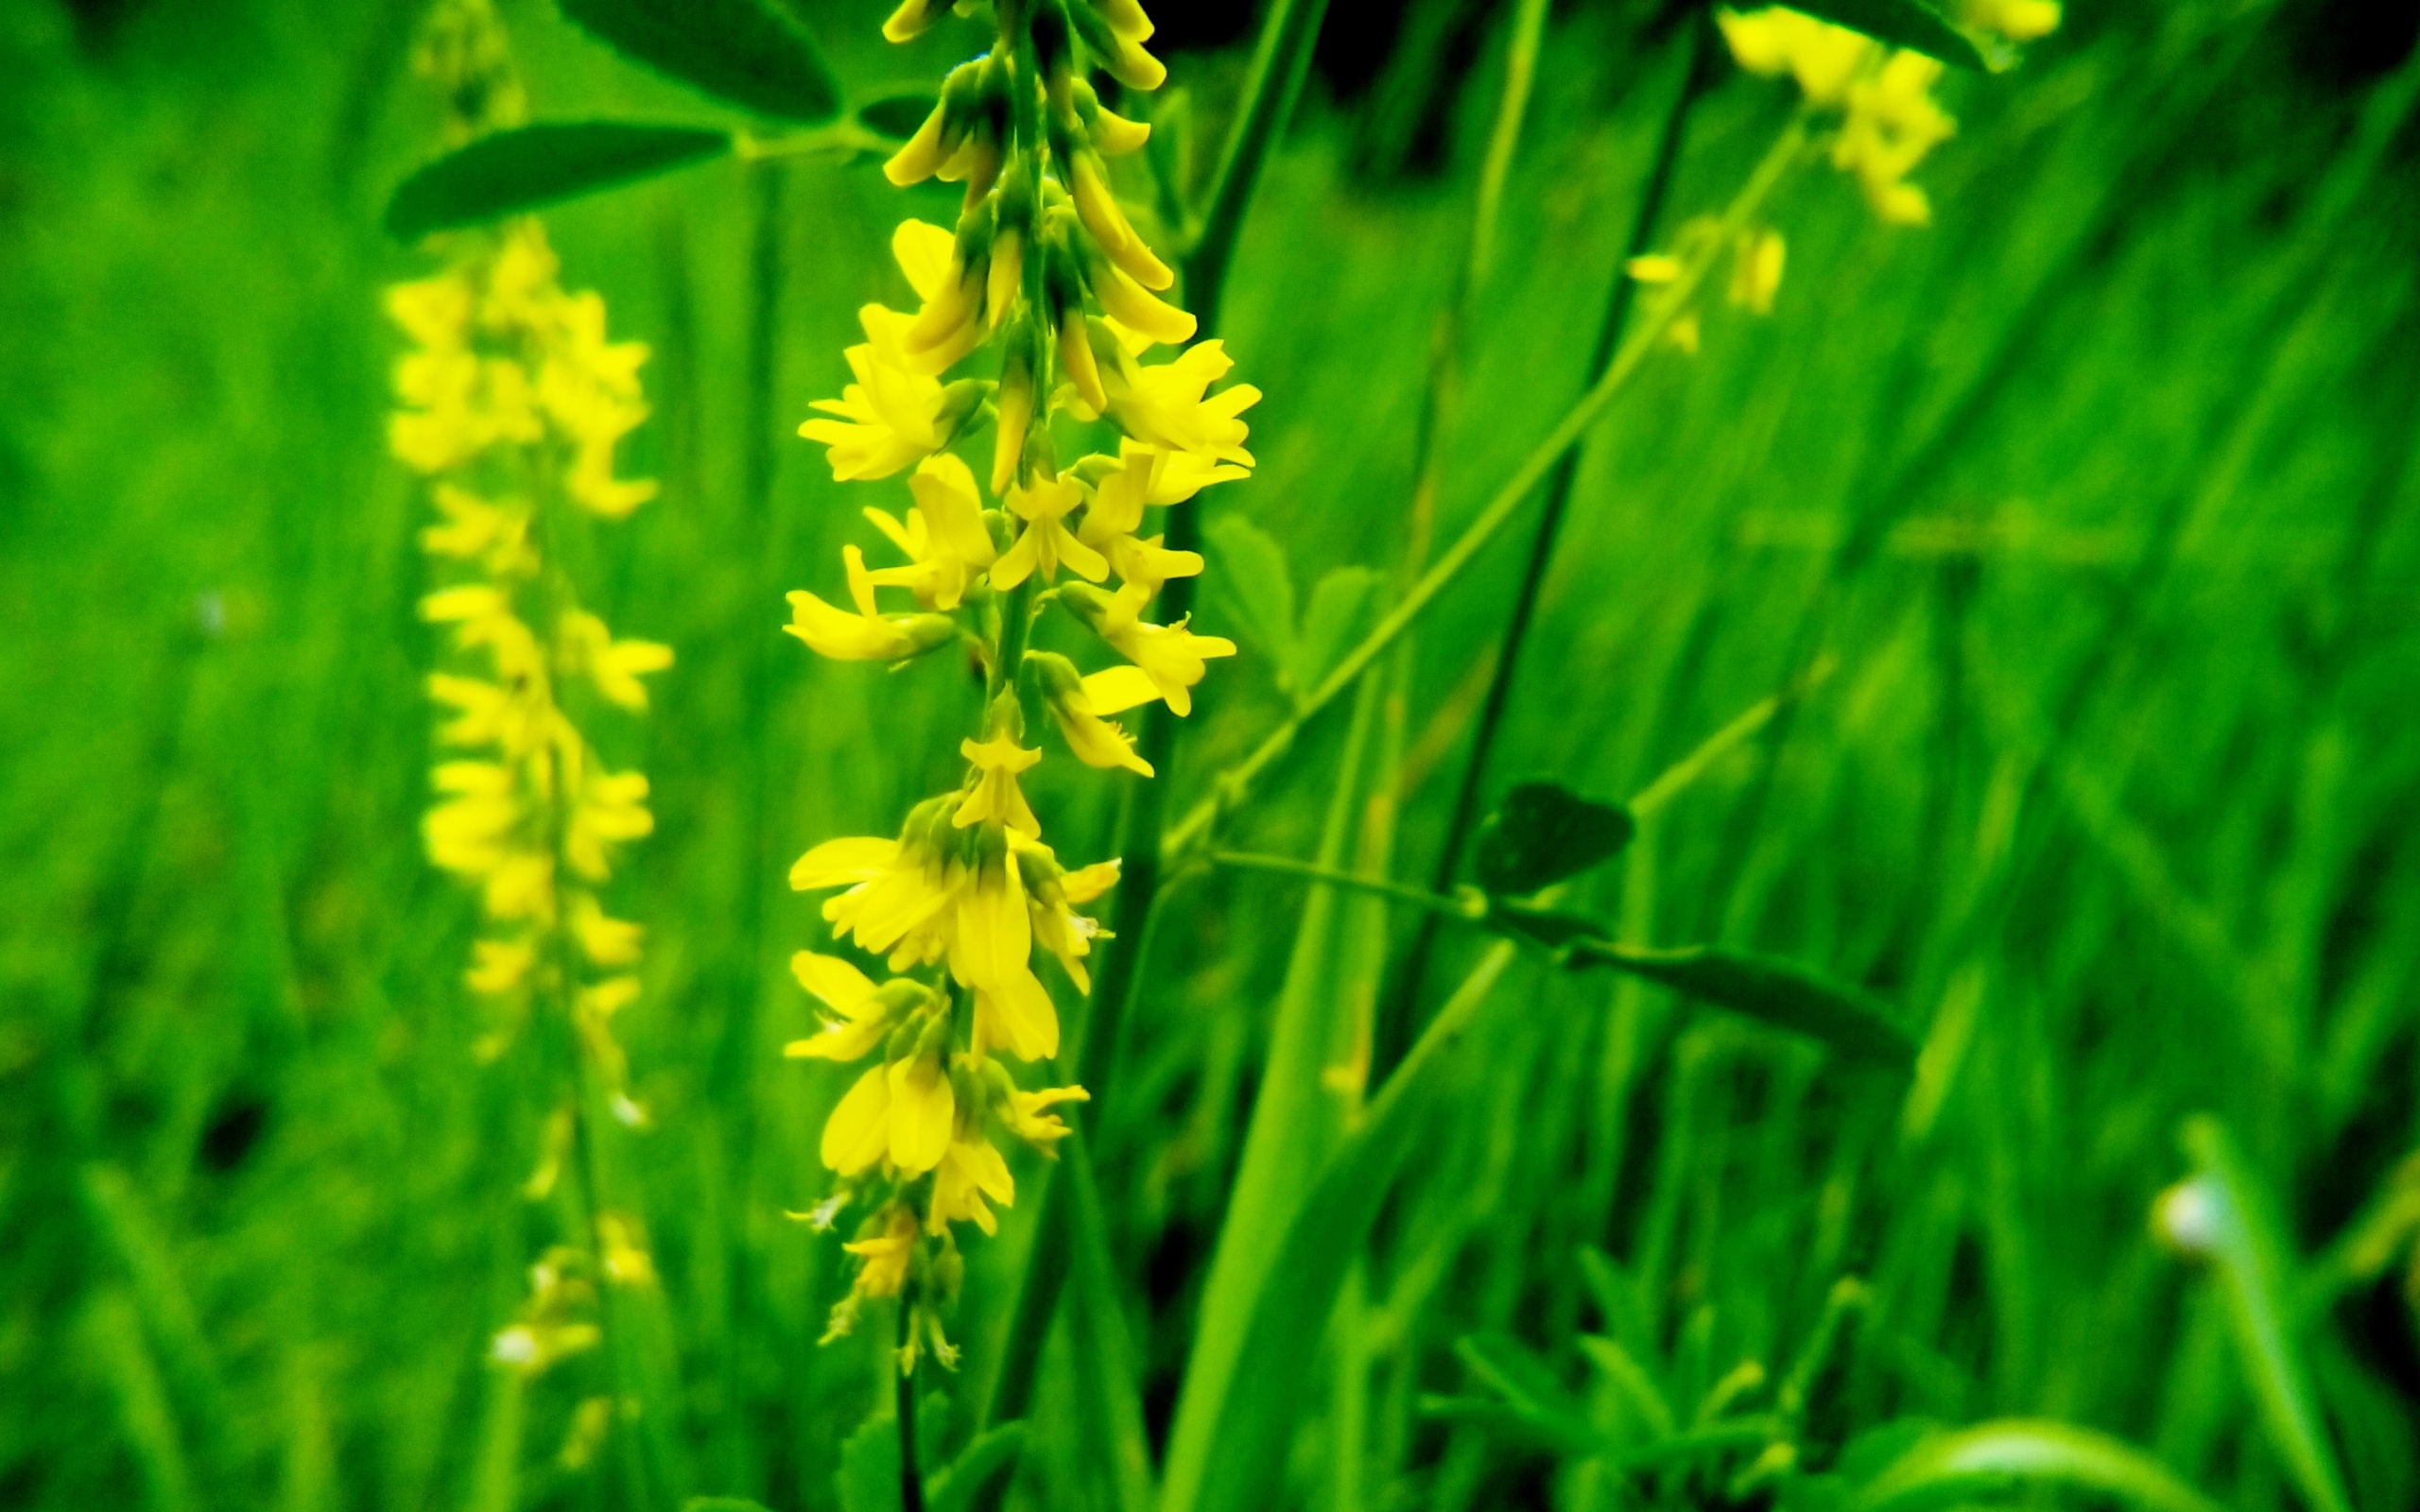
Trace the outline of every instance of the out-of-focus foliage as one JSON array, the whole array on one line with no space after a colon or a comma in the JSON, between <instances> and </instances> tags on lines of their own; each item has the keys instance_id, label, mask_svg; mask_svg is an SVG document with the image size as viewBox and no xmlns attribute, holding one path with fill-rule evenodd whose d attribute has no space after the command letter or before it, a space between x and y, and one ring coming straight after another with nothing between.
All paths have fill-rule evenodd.
<instances>
[{"instance_id":1,"label":"out-of-focus foliage","mask_svg":"<svg viewBox=\"0 0 2420 1512\"><path fill-rule=\"evenodd\" d=\"M1172 879L1107 1096L1081 1111L1108 1262L1068 1283L1124 1328L1147 1455L1162 1456L1282 1008L1305 1035L1301 1142L1270 1159L1291 1212L1257 1241L1326 1275L1336 1306L1264 1314L1259 1338L1221 1342L1287 1362L1292 1417L1250 1425L1289 1505L1893 1508L1936 1497L2035 1494L2183 1509L2411 1505L2420 1494L2420 67L2384 7L2260 0L2078 4L2018 69L1937 87L1959 133L1919 173L1934 222L1888 231L1828 172L1793 179L1765 213L1789 237L1788 276L1769 318L1709 303L1696 356L1660 355L1592 431L1484 786L1634 796L1636 831L1553 904L1608 923L1625 948L1713 944L1807 969L1880 1002L1919 1048L1907 1076L1450 919L1407 997L1392 975L1416 925L1384 902L1265 871L1200 868ZM890 228L904 213L947 223L955 192L903 193L862 162L723 159L547 214L567 284L604 291L615 330L651 344L653 421L624 444L663 497L579 550L595 608L679 652L613 763L645 767L657 834L628 865L648 928L645 995L618 1020L646 1130L608 1141L608 1177L645 1218L657 1269L622 1352L635 1375L623 1427L583 1405L609 1389L593 1355L524 1396L486 1363L549 1225L518 1194L540 1147L538 1096L474 1061L486 1022L459 981L473 903L427 864L424 501L384 454L391 334L377 291L427 268L380 230L389 193L441 149L406 65L420 6L15 0L0 9L0 1504L288 1509L619 1505L597 1435L627 1433L663 1505L718 1494L777 1508L882 1505L897 1440L878 1328L818 1348L846 1285L830 1241L784 1219L824 1189L815 1150L844 1079L779 1048L815 1021L782 963L821 919L782 885L788 859L952 782L979 688L944 657L887 678L807 659L779 636L784 592L863 538L856 502L791 430L842 370L858 304L899 298ZM1181 809L1292 711L1392 601L1420 457L1424 371L1460 271L1511 7L1338 0L1314 76L1247 219L1218 331L1268 399L1253 412L1259 471L1210 498L1219 587L1200 609L1246 651L1202 689L1169 782ZM1436 500L1448 541L1566 410L1678 85L1687 24L1625 2L1557 7L1504 199L1492 272L1472 292ZM958 1376L918 1376L939 1505L1021 1457L1014 1494L1038 1507L1118 1502L1075 1315L1052 1337L1028 1428L977 1435L1038 1204L970 1255ZM1415 627L1394 800L1397 880L1428 879L1518 580L1525 514ZM1315 717L1230 816L1221 842L1260 854L1353 861L1373 752L1347 740L1352 698ZM713 122L700 96L633 66L536 2L503 8L536 118ZM1787 90L1721 65L1693 108L1667 224L1720 208L1788 118ZM1190 127L1177 174L1207 180L1249 44L1212 9L1153 7ZM970 32L885 49L879 7L797 5L847 103L941 74ZM1044 768L1033 793L1075 854L1110 848L1117 792ZM1760 702L1786 694L1683 787L1657 778ZM1343 1005L1409 1003L1356 1044Z\"/></svg>"}]
</instances>

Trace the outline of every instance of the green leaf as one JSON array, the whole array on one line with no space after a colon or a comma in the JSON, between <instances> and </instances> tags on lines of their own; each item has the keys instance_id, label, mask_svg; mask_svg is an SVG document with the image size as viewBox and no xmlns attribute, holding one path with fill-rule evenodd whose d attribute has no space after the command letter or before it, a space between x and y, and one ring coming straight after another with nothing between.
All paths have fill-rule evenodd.
<instances>
[{"instance_id":1,"label":"green leaf","mask_svg":"<svg viewBox=\"0 0 2420 1512\"><path fill-rule=\"evenodd\" d=\"M838 113L841 104L838 81L812 40L794 24L755 0L562 0L562 13L630 59L713 96L763 116L809 124L827 121Z\"/></svg>"},{"instance_id":2,"label":"green leaf","mask_svg":"<svg viewBox=\"0 0 2420 1512\"><path fill-rule=\"evenodd\" d=\"M914 136L938 104L938 95L929 89L910 89L882 95L858 107L855 114L859 123L877 135L903 142Z\"/></svg>"},{"instance_id":3,"label":"green leaf","mask_svg":"<svg viewBox=\"0 0 2420 1512\"><path fill-rule=\"evenodd\" d=\"M878 1410L841 1443L838 1464L834 1472L836 1497L840 1512L896 1512L901 1501L901 1456L896 1418L890 1412ZM887 1380L884 1397L890 1396Z\"/></svg>"},{"instance_id":4,"label":"green leaf","mask_svg":"<svg viewBox=\"0 0 2420 1512\"><path fill-rule=\"evenodd\" d=\"M704 129L609 121L540 123L486 136L420 168L400 185L389 202L385 229L400 241L415 241L430 232L480 223L659 173L728 151L733 140L727 132Z\"/></svg>"},{"instance_id":5,"label":"green leaf","mask_svg":"<svg viewBox=\"0 0 2420 1512\"><path fill-rule=\"evenodd\" d=\"M2220 1512L2216 1503L2144 1452L2105 1434L2052 1421L2007 1418L1929 1438L1888 1467L1849 1503L1849 1512L1876 1512L1961 1499L1984 1488L2021 1483L2057 1484L2102 1493L2153 1512Z\"/></svg>"},{"instance_id":6,"label":"green leaf","mask_svg":"<svg viewBox=\"0 0 2420 1512\"><path fill-rule=\"evenodd\" d=\"M1476 1378L1500 1397L1511 1413L1531 1435L1573 1455L1587 1455L1602 1446L1582 1412L1543 1361L1518 1341L1507 1335L1490 1332L1466 1336L1457 1342L1455 1351Z\"/></svg>"},{"instance_id":7,"label":"green leaf","mask_svg":"<svg viewBox=\"0 0 2420 1512\"><path fill-rule=\"evenodd\" d=\"M1206 523L1206 541L1216 560L1216 583L1241 623L1241 627L1274 664L1288 687L1301 687L1295 594L1285 552L1269 533L1238 515L1228 514Z\"/></svg>"},{"instance_id":8,"label":"green leaf","mask_svg":"<svg viewBox=\"0 0 2420 1512\"><path fill-rule=\"evenodd\" d=\"M1566 945L1566 964L1572 968L1605 967L1654 981L1699 1000L1822 1041L1845 1057L1905 1073L1912 1070L1917 1046L1885 1004L1861 989L1781 959L1703 946L1661 951L1620 945L1599 938L1582 938Z\"/></svg>"},{"instance_id":9,"label":"green leaf","mask_svg":"<svg viewBox=\"0 0 2420 1512\"><path fill-rule=\"evenodd\" d=\"M1676 1425L1669 1404L1649 1370L1636 1357L1610 1335L1583 1335L1579 1341L1582 1352L1599 1374L1616 1403L1626 1448L1650 1444L1673 1436Z\"/></svg>"},{"instance_id":10,"label":"green leaf","mask_svg":"<svg viewBox=\"0 0 2420 1512\"><path fill-rule=\"evenodd\" d=\"M993 1477L1011 1469L1021 1452L1028 1433L1024 1419L1000 1424L977 1435L951 1463L925 1478L926 1512L963 1512Z\"/></svg>"},{"instance_id":11,"label":"green leaf","mask_svg":"<svg viewBox=\"0 0 2420 1512\"><path fill-rule=\"evenodd\" d=\"M1991 65L1972 41L1934 10L1913 0L1795 0L1791 8L1893 44L1927 55L1948 64L1978 71L1989 71Z\"/></svg>"},{"instance_id":12,"label":"green leaf","mask_svg":"<svg viewBox=\"0 0 2420 1512\"><path fill-rule=\"evenodd\" d=\"M1625 808L1582 798L1555 782L1532 782L1516 785L1478 830L1474 869L1480 886L1491 894L1516 895L1529 893L1585 870L1619 852L1635 834L1635 823Z\"/></svg>"},{"instance_id":13,"label":"green leaf","mask_svg":"<svg viewBox=\"0 0 2420 1512\"><path fill-rule=\"evenodd\" d=\"M694 1496L682 1503L682 1512L769 1512L762 1503L746 1498L727 1496Z\"/></svg>"},{"instance_id":14,"label":"green leaf","mask_svg":"<svg viewBox=\"0 0 2420 1512\"><path fill-rule=\"evenodd\" d=\"M1315 586L1302 616L1298 648L1301 686L1314 686L1336 665L1347 649L1365 632L1380 576L1367 567L1344 566L1325 573Z\"/></svg>"}]
</instances>

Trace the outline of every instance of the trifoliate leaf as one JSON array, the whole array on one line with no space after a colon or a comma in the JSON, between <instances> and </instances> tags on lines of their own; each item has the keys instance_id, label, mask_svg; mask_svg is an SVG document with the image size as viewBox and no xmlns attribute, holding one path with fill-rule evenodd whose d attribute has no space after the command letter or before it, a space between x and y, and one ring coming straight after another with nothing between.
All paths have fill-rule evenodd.
<instances>
[{"instance_id":1,"label":"trifoliate leaf","mask_svg":"<svg viewBox=\"0 0 2420 1512\"><path fill-rule=\"evenodd\" d=\"M809 124L830 120L841 110L840 89L834 73L811 39L793 23L756 0L562 0L562 13L628 58L717 98L763 116Z\"/></svg>"},{"instance_id":2,"label":"trifoliate leaf","mask_svg":"<svg viewBox=\"0 0 2420 1512\"><path fill-rule=\"evenodd\" d=\"M733 140L727 132L706 129L610 121L539 123L485 136L422 167L402 183L389 200L384 222L389 233L408 243L434 232L488 221L672 169L729 151Z\"/></svg>"},{"instance_id":3,"label":"trifoliate leaf","mask_svg":"<svg viewBox=\"0 0 2420 1512\"><path fill-rule=\"evenodd\" d=\"M1524 895L1585 870L1623 850L1634 833L1635 824L1625 808L1585 799L1554 782L1533 782L1515 786L1478 830L1475 851L1475 873L1479 885L1492 895Z\"/></svg>"},{"instance_id":4,"label":"trifoliate leaf","mask_svg":"<svg viewBox=\"0 0 2420 1512\"><path fill-rule=\"evenodd\" d=\"M914 136L938 103L938 96L930 90L908 90L880 96L859 107L856 112L858 122L875 134L893 140L904 141Z\"/></svg>"},{"instance_id":5,"label":"trifoliate leaf","mask_svg":"<svg viewBox=\"0 0 2420 1512\"><path fill-rule=\"evenodd\" d=\"M1933 9L1913 0L1795 0L1790 8L1862 33L1882 42L1927 55L1949 65L1987 72L1991 66L1973 42Z\"/></svg>"}]
</instances>

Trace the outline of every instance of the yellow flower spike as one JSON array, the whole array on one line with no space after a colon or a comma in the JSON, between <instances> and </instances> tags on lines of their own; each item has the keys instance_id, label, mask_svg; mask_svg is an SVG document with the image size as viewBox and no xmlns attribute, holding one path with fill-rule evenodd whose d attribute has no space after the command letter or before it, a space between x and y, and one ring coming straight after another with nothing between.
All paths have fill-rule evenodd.
<instances>
[{"instance_id":1,"label":"yellow flower spike","mask_svg":"<svg viewBox=\"0 0 2420 1512\"><path fill-rule=\"evenodd\" d=\"M1062 565L1089 581L1098 582L1108 575L1109 562L1066 525L1066 517L1084 502L1084 490L1071 473L1009 490L1006 502L1010 512L1026 522L1026 527L990 570L990 581L996 590L1009 591L1038 571L1046 581L1054 581Z\"/></svg>"},{"instance_id":2,"label":"yellow flower spike","mask_svg":"<svg viewBox=\"0 0 2420 1512\"><path fill-rule=\"evenodd\" d=\"M987 1235L997 1234L997 1221L986 1202L987 1197L1004 1207L1014 1205L1014 1181L1001 1154L978 1132L960 1131L950 1142L937 1168L925 1232L938 1236L954 1221L971 1221Z\"/></svg>"},{"instance_id":3,"label":"yellow flower spike","mask_svg":"<svg viewBox=\"0 0 2420 1512\"><path fill-rule=\"evenodd\" d=\"M890 1147L890 1084L888 1066L877 1064L864 1072L829 1115L821 1138L820 1156L825 1166L847 1177L865 1171L886 1157Z\"/></svg>"},{"instance_id":4,"label":"yellow flower spike","mask_svg":"<svg viewBox=\"0 0 2420 1512\"><path fill-rule=\"evenodd\" d=\"M974 405L971 392L953 393L934 376L919 369L904 344L911 318L879 304L868 304L858 314L869 341L847 348L843 355L857 382L844 387L840 399L813 401L811 407L838 419L811 419L799 426L799 436L825 443L836 481L888 478L946 447Z\"/></svg>"},{"instance_id":5,"label":"yellow flower spike","mask_svg":"<svg viewBox=\"0 0 2420 1512\"><path fill-rule=\"evenodd\" d=\"M1016 781L1017 774L1029 769L1041 760L1041 750L1020 747L1013 737L1005 734L980 743L971 738L961 741L961 752L975 767L976 783L957 808L953 822L960 830L989 820L1003 823L1011 833L1038 840L1040 827Z\"/></svg>"},{"instance_id":6,"label":"yellow flower spike","mask_svg":"<svg viewBox=\"0 0 2420 1512\"><path fill-rule=\"evenodd\" d=\"M1770 314L1783 278L1787 247L1780 233L1770 227L1743 233L1735 249L1733 273L1728 295L1731 302L1760 316Z\"/></svg>"},{"instance_id":7,"label":"yellow flower spike","mask_svg":"<svg viewBox=\"0 0 2420 1512\"><path fill-rule=\"evenodd\" d=\"M1219 338L1190 346L1170 363L1150 366L1123 363L1103 371L1111 414L1133 439L1193 457L1197 464L1225 462L1247 468L1254 465L1252 454L1244 448L1249 427L1237 417L1261 398L1258 388L1241 384L1205 399L1208 386L1225 376L1234 365Z\"/></svg>"}]
</instances>

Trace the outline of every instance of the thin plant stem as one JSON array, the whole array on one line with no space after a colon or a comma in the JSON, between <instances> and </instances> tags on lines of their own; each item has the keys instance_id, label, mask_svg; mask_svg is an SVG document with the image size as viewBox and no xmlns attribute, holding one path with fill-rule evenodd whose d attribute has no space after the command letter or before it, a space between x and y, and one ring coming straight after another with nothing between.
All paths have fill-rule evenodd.
<instances>
[{"instance_id":1,"label":"thin plant stem","mask_svg":"<svg viewBox=\"0 0 2420 1512\"><path fill-rule=\"evenodd\" d=\"M1249 794L1253 781L1288 751L1302 728L1368 670L1491 541L1567 452L1571 450L1633 378L1705 279L1717 256L1753 217L1789 168L1800 160L1808 135L1803 114L1786 128L1720 220L1720 235L1710 235L1684 258L1678 276L1667 286L1670 297L1623 342L1603 377L1578 401L1488 501L1461 535L1387 614L1249 755L1214 779L1211 790L1163 837L1162 855L1179 857L1204 842L1219 817Z\"/></svg>"},{"instance_id":2,"label":"thin plant stem","mask_svg":"<svg viewBox=\"0 0 2420 1512\"><path fill-rule=\"evenodd\" d=\"M1450 888L1476 819L1490 761L1578 473L1581 451L1576 446L1560 459L1547 484L1545 503L1512 603L1438 855L1431 890ZM1702 18L1688 25L1680 84L1665 121L1622 254L1623 266L1651 248L1669 192L1692 109L1710 80L1707 24ZM1382 1030L1399 1038L1412 1011L1436 936L1436 920L1427 919L1419 925L1384 1009ZM1637 286L1617 265L1589 367L1592 383L1605 374L1619 343Z\"/></svg>"},{"instance_id":3,"label":"thin plant stem","mask_svg":"<svg viewBox=\"0 0 2420 1512\"><path fill-rule=\"evenodd\" d=\"M1474 896L1449 896L1378 877L1282 856L1220 850L1207 857L1208 864L1233 869L1257 871L1299 878L1415 906L1438 915L1471 919L1483 916L1483 904Z\"/></svg>"},{"instance_id":4,"label":"thin plant stem","mask_svg":"<svg viewBox=\"0 0 2420 1512\"><path fill-rule=\"evenodd\" d=\"M900 1455L900 1502L903 1512L924 1512L925 1501L916 1436L916 1408L913 1375L894 1361L892 1370L895 1382L897 1428ZM914 1313L912 1291L904 1287L898 1300L898 1344L903 1361L908 1349L913 1341Z\"/></svg>"}]
</instances>

